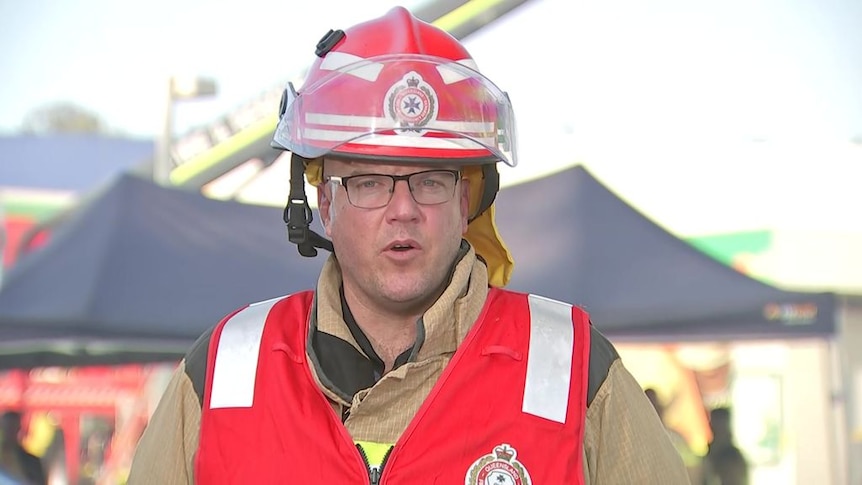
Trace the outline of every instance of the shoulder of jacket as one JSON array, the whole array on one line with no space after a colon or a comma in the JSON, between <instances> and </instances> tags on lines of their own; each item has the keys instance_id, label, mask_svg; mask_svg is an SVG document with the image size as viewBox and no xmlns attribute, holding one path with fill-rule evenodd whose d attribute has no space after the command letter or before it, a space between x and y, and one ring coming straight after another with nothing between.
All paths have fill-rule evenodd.
<instances>
[{"instance_id":1,"label":"shoulder of jacket","mask_svg":"<svg viewBox=\"0 0 862 485\"><path fill-rule=\"evenodd\" d=\"M588 381L587 406L589 407L599 390L606 380L609 374L612 365L619 357L617 350L607 338L590 323L590 341L589 358Z\"/></svg>"},{"instance_id":2,"label":"shoulder of jacket","mask_svg":"<svg viewBox=\"0 0 862 485\"><path fill-rule=\"evenodd\" d=\"M585 316L585 319L589 321L590 331L590 338L588 380L587 405L589 407L599 390L606 380L609 374L611 367L615 361L619 359L618 352L610 341L595 328L589 318L589 314L580 307L571 305ZM498 287L498 293L514 296L531 295ZM547 299L539 295L532 295L543 299ZM569 303L559 302L566 305L570 305Z\"/></svg>"},{"instance_id":3,"label":"shoulder of jacket","mask_svg":"<svg viewBox=\"0 0 862 485\"><path fill-rule=\"evenodd\" d=\"M192 384L199 401L202 406L207 373L209 352L210 345L215 329L223 325L232 318L244 310L259 304L271 302L276 302L284 299L291 295L279 297L254 303L238 309L226 317L216 325L210 328L198 337L196 341L190 348L184 357L185 365L185 372ZM296 293L299 294L304 294L308 293L313 294L311 290Z\"/></svg>"},{"instance_id":4,"label":"shoulder of jacket","mask_svg":"<svg viewBox=\"0 0 862 485\"><path fill-rule=\"evenodd\" d=\"M185 364L185 372L192 383L195 392L201 405L202 405L208 362L209 349L212 336L215 327L211 327L199 337L186 354L184 358Z\"/></svg>"}]
</instances>

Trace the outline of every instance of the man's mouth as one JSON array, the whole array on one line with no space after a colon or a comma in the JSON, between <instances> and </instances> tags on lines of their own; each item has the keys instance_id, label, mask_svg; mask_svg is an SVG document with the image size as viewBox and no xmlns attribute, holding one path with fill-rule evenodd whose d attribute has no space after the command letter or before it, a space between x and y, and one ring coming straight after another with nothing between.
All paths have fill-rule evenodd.
<instances>
[{"instance_id":1,"label":"man's mouth","mask_svg":"<svg viewBox=\"0 0 862 485\"><path fill-rule=\"evenodd\" d=\"M415 249L419 249L419 245L413 241L398 241L391 244L387 247L388 250L398 252L402 252L411 250Z\"/></svg>"}]
</instances>

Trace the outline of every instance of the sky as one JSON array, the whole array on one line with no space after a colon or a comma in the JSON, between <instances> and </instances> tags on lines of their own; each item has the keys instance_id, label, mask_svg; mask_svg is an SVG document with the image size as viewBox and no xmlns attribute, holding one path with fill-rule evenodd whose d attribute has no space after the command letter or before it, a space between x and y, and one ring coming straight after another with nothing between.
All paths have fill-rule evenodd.
<instances>
[{"instance_id":1,"label":"sky","mask_svg":"<svg viewBox=\"0 0 862 485\"><path fill-rule=\"evenodd\" d=\"M862 3L856 0L572 0L532 0L508 17L516 35L498 35L507 25L507 17L466 41L481 67L488 64L490 78L513 89L528 86L525 95L551 95L555 101L522 103L521 110L544 110L543 116L561 129L587 134L592 138L653 132L658 119L664 132L685 135L720 132L751 138L786 137L851 138L862 133ZM266 0L76 0L35 0L28 2L0 0L0 68L4 81L0 96L0 132L13 132L29 111L52 101L72 101L99 114L110 127L134 136L151 136L161 128L165 78L170 74L197 75L216 79L219 93L215 98L183 102L176 109L178 131L207 122L289 78L312 59L314 43L330 28L339 28L383 13L396 3L390 0L303 2L301 9L289 2ZM530 72L511 68L525 58L541 58L549 68ZM547 46L539 53L527 39L539 39ZM421 4L423 0L409 0L405 6Z\"/></svg>"},{"instance_id":2,"label":"sky","mask_svg":"<svg viewBox=\"0 0 862 485\"><path fill-rule=\"evenodd\" d=\"M615 192L674 233L688 235L777 228L810 231L851 231L862 235L862 219L857 215L862 203L862 145L849 142L862 132L862 4L857 0L536 0L466 41L481 70L511 94L519 126L521 166L502 172L504 183L513 171L540 177L578 161Z\"/></svg>"},{"instance_id":3,"label":"sky","mask_svg":"<svg viewBox=\"0 0 862 485\"><path fill-rule=\"evenodd\" d=\"M862 2L855 0L532 0L464 41L482 71L511 95L517 116L521 165L502 174L504 184L545 175L573 163L585 163L601 180L669 228L688 233L798 223L800 210L808 226L844 227L862 201L855 180L862 180L862 142L862 110ZM216 79L219 94L213 98L178 103L174 111L177 134L207 123L291 78L312 60L314 45L329 28L341 28L384 13L395 3L385 0L305 2L239 0L35 0L28 2L0 0L0 71L4 80L0 95L0 134L14 132L28 112L48 102L71 101L95 112L118 133L151 138L162 126L165 78L170 74L192 74Z\"/></svg>"},{"instance_id":4,"label":"sky","mask_svg":"<svg viewBox=\"0 0 862 485\"><path fill-rule=\"evenodd\" d=\"M39 106L58 101L71 101L98 114L108 126L120 133L136 137L151 137L162 128L167 77L171 75L199 76L216 80L218 94L213 98L183 101L175 107L176 131L181 132L213 120L262 93L285 82L313 59L316 42L330 29L336 29L383 14L396 3L390 0L335 0L305 2L261 0L34 0L26 2L0 0L0 72L4 80L0 95L0 133L13 133L27 114ZM413 6L418 0L408 0L402 5Z\"/></svg>"}]
</instances>

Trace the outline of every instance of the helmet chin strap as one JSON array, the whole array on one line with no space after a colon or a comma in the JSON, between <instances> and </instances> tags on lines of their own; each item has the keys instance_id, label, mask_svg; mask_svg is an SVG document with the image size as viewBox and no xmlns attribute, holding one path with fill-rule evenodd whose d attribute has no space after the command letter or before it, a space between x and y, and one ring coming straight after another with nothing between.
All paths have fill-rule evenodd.
<instances>
[{"instance_id":1,"label":"helmet chin strap","mask_svg":"<svg viewBox=\"0 0 862 485\"><path fill-rule=\"evenodd\" d=\"M317 248L333 252L333 247L331 241L311 230L310 225L313 220L313 213L308 203L305 191L305 166L308 160L291 152L291 169L289 198L283 214L283 219L287 226L289 242L297 245L298 252L304 257L315 257L318 253Z\"/></svg>"},{"instance_id":2,"label":"helmet chin strap","mask_svg":"<svg viewBox=\"0 0 862 485\"><path fill-rule=\"evenodd\" d=\"M308 203L305 191L305 167L310 160L291 152L290 189L288 201L283 213L283 219L287 226L289 241L297 246L298 252L304 257L315 257L318 253L317 249L323 249L333 253L333 246L331 241L311 230L310 225L313 220L313 213ZM483 190L476 213L470 216L470 222L478 217L491 206L499 189L499 174L495 164L486 164L482 166L483 178Z\"/></svg>"}]
</instances>

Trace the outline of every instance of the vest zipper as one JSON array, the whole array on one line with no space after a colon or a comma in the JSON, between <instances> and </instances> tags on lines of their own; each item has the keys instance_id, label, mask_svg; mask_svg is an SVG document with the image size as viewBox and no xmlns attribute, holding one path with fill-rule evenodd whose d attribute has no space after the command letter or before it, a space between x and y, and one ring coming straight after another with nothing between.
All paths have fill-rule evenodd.
<instances>
[{"instance_id":1,"label":"vest zipper","mask_svg":"<svg viewBox=\"0 0 862 485\"><path fill-rule=\"evenodd\" d=\"M355 444L365 465L370 479L370 485L379 485L385 465L389 458L393 450L394 446L390 446L383 458L379 466L372 466L370 463L366 453L360 444Z\"/></svg>"}]
</instances>

